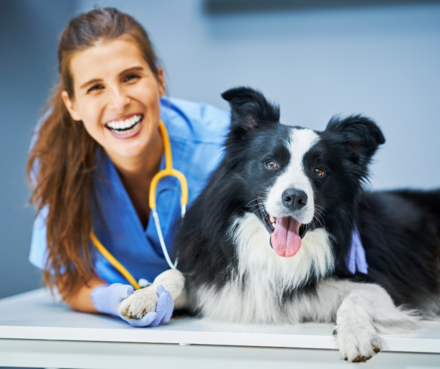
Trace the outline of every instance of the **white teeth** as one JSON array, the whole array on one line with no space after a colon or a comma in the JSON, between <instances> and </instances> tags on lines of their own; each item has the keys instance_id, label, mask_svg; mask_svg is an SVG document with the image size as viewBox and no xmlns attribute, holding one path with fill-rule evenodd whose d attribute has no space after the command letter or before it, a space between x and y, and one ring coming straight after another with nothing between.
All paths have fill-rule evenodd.
<instances>
[{"instance_id":1,"label":"white teeth","mask_svg":"<svg viewBox=\"0 0 440 369\"><path fill-rule=\"evenodd\" d=\"M272 224L276 222L276 218L275 218L272 216L270 216L270 221Z\"/></svg>"},{"instance_id":2,"label":"white teeth","mask_svg":"<svg viewBox=\"0 0 440 369\"><path fill-rule=\"evenodd\" d=\"M136 130L140 126L140 122L137 122L133 127L127 130L122 131L120 130L111 130L112 132L118 135L126 135Z\"/></svg>"},{"instance_id":3,"label":"white teeth","mask_svg":"<svg viewBox=\"0 0 440 369\"><path fill-rule=\"evenodd\" d=\"M129 118L129 123L127 123L127 120L126 122L126 128L130 126L132 125L137 121L136 116L133 116L130 120ZM128 126L127 125L128 124Z\"/></svg>"},{"instance_id":4,"label":"white teeth","mask_svg":"<svg viewBox=\"0 0 440 369\"><path fill-rule=\"evenodd\" d=\"M140 115L136 115L132 117L123 121L112 121L108 123L107 122L107 126L113 130L119 129L119 130L128 128L132 126L138 122L141 118L141 116Z\"/></svg>"}]
</instances>

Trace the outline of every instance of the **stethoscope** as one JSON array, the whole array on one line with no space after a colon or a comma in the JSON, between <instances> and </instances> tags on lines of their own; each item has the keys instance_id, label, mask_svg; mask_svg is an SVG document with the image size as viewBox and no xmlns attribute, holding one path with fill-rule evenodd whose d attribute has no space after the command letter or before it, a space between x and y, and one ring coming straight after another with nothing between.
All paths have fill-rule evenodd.
<instances>
[{"instance_id":1,"label":"stethoscope","mask_svg":"<svg viewBox=\"0 0 440 369\"><path fill-rule=\"evenodd\" d=\"M169 137L165 126L162 120L159 121L159 130L163 141L165 157L165 168L157 173L153 178L150 185L149 196L149 203L153 216L159 239L162 250L166 260L171 269L176 269L178 261L177 257L174 264L173 264L170 258L166 247L161 229L159 217L156 207L156 190L158 182L163 178L167 176L174 176L180 181L181 189L181 218L184 218L188 201L188 188L186 179L183 173L173 168L172 161L172 155ZM148 282L143 279L138 282L118 260L107 250L97 238L93 231L90 231L90 237L92 242L99 251L127 280L136 290L146 286Z\"/></svg>"}]
</instances>

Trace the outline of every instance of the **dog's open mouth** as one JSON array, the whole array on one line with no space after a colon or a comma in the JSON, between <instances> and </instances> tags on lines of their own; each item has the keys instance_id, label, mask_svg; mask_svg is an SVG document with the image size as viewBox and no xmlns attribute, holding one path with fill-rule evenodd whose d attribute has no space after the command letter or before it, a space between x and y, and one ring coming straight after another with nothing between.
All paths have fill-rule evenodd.
<instances>
[{"instance_id":1,"label":"dog's open mouth","mask_svg":"<svg viewBox=\"0 0 440 369\"><path fill-rule=\"evenodd\" d=\"M262 202L258 201L258 206L261 218L266 228L270 234L270 245L277 254L278 255L284 257L292 257L298 252L301 246L301 241L309 229L308 225L302 224L292 217L283 217L277 218L270 215L266 210Z\"/></svg>"}]
</instances>

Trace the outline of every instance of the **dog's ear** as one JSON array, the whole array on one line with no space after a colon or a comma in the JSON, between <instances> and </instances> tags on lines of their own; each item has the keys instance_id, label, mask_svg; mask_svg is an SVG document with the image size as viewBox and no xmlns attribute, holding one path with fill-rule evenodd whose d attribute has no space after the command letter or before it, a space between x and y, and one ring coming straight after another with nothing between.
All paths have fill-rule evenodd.
<instances>
[{"instance_id":1,"label":"dog's ear","mask_svg":"<svg viewBox=\"0 0 440 369\"><path fill-rule=\"evenodd\" d=\"M339 117L333 117L328 124L325 132L329 132L336 133L342 141L349 155L349 159L356 164L368 164L372 156L373 156L380 145L385 143L385 138L381 130L374 121L366 117L359 115L354 115L341 120Z\"/></svg>"},{"instance_id":2,"label":"dog's ear","mask_svg":"<svg viewBox=\"0 0 440 369\"><path fill-rule=\"evenodd\" d=\"M253 89L245 87L239 87L225 91L221 96L231 105L231 130L252 131L260 126L271 124L278 123L280 118L279 107L271 104L266 99L261 93Z\"/></svg>"}]
</instances>

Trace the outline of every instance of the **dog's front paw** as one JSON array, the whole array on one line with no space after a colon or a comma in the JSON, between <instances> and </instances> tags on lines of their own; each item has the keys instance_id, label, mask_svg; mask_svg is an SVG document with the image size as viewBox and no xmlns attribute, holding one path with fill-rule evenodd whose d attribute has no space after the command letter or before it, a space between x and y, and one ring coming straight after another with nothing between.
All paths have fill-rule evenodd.
<instances>
[{"instance_id":1,"label":"dog's front paw","mask_svg":"<svg viewBox=\"0 0 440 369\"><path fill-rule=\"evenodd\" d=\"M136 291L126 299L121 302L118 308L119 313L129 319L141 319L145 315L150 312L155 312L158 299L155 287L154 289L149 287Z\"/></svg>"},{"instance_id":2,"label":"dog's front paw","mask_svg":"<svg viewBox=\"0 0 440 369\"><path fill-rule=\"evenodd\" d=\"M333 333L340 351L341 359L351 362L365 362L381 350L381 345L380 340L374 327L370 323L363 326L350 326L340 325L336 326Z\"/></svg>"}]
</instances>

